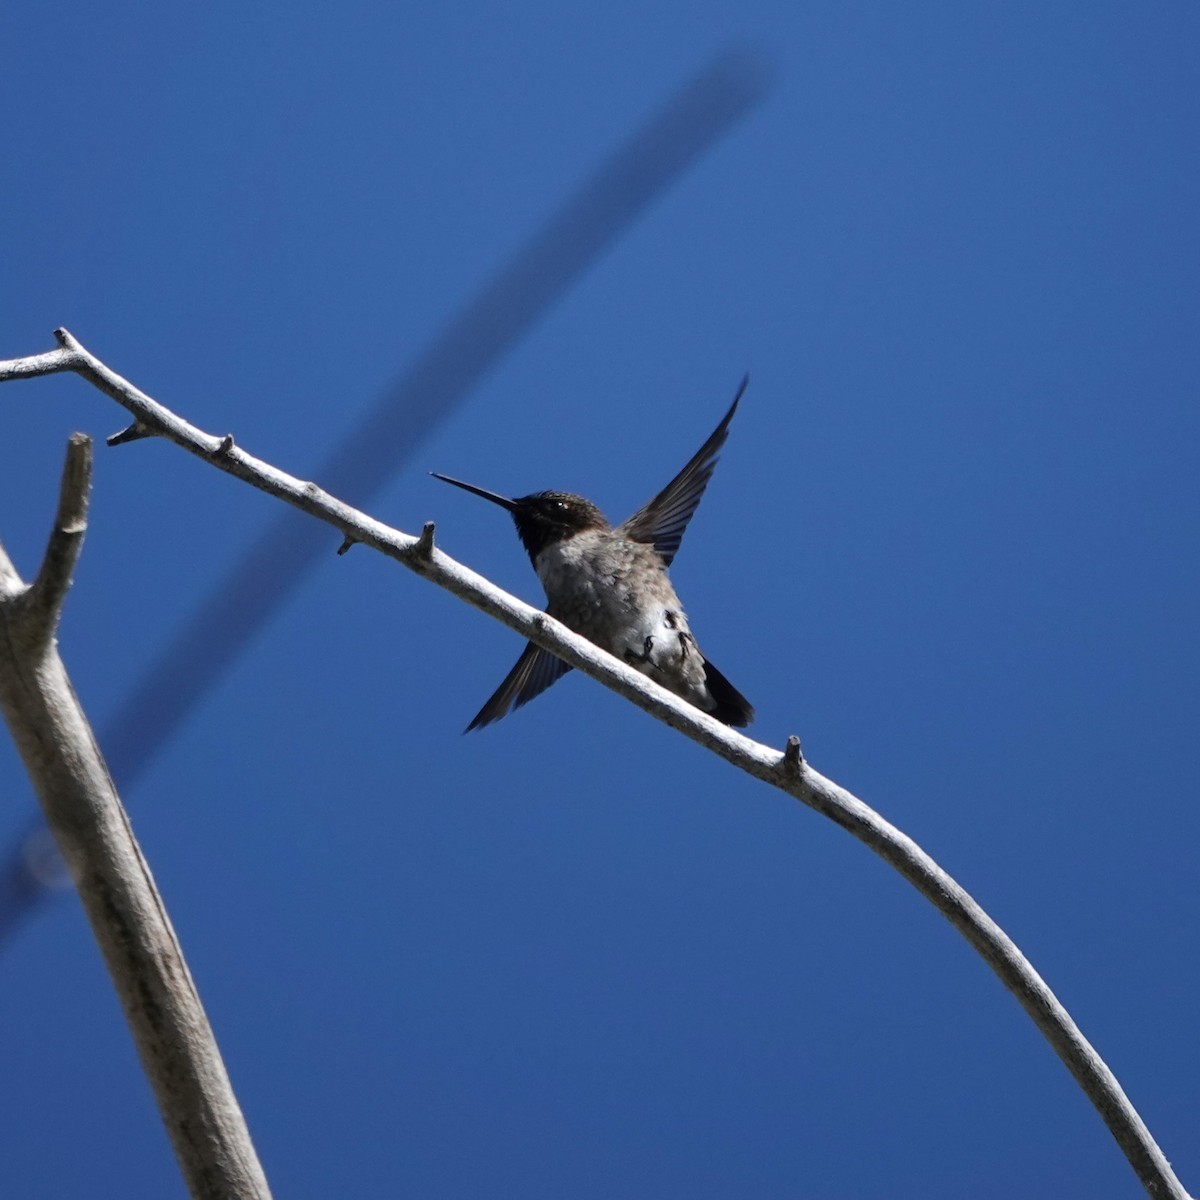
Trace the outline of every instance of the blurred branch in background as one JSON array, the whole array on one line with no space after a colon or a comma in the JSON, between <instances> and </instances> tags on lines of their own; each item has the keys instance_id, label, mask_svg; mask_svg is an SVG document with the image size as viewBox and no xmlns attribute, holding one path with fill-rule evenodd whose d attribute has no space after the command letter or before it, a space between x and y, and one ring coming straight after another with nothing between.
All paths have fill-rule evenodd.
<instances>
[{"instance_id":1,"label":"blurred branch in background","mask_svg":"<svg viewBox=\"0 0 1200 1200\"><path fill-rule=\"evenodd\" d=\"M92 462L91 438L76 433L68 445L57 514L41 569L27 588L0 545L0 707L71 874L112 979L190 1194L198 1198L240 1197L268 1200L269 1190L213 1034L166 911L56 647L55 632L86 529Z\"/></svg>"},{"instance_id":2,"label":"blurred branch in background","mask_svg":"<svg viewBox=\"0 0 1200 1200\"><path fill-rule=\"evenodd\" d=\"M728 50L687 83L606 161L446 326L394 387L314 472L328 487L365 505L401 470L432 430L674 181L763 99L770 82L770 65L748 51ZM104 725L100 736L114 777L128 795L178 729L297 588L324 545L311 527L284 513L270 523L213 588ZM0 867L0 947L7 943L33 909L63 881L41 822L35 820L19 834Z\"/></svg>"},{"instance_id":3,"label":"blurred branch in background","mask_svg":"<svg viewBox=\"0 0 1200 1200\"><path fill-rule=\"evenodd\" d=\"M60 349L0 365L0 380L74 371L129 410L139 436L162 436L205 461L340 530L347 543L361 542L382 552L509 626L747 773L787 793L844 828L892 866L954 925L1024 1008L1100 1114L1150 1196L1190 1200L1162 1152L1110 1069L1015 943L947 872L910 838L853 795L809 767L794 736L782 754L723 725L543 613L513 597L434 548L431 523L419 539L387 527L322 490L240 450L231 436L220 438L201 431L151 399L84 349L65 329L56 331ZM128 439L128 430L109 439L114 444Z\"/></svg>"}]
</instances>

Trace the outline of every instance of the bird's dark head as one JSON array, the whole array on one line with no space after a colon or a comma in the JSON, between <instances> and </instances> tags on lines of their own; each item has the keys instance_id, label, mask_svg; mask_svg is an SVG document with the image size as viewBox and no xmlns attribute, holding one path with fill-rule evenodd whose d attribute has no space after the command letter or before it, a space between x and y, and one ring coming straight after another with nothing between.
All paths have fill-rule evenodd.
<instances>
[{"instance_id":1,"label":"bird's dark head","mask_svg":"<svg viewBox=\"0 0 1200 1200\"><path fill-rule=\"evenodd\" d=\"M610 524L596 505L578 495L553 491L544 491L515 499L512 512L513 519L520 537L535 565L538 553L547 546L589 529L607 530Z\"/></svg>"},{"instance_id":2,"label":"bird's dark head","mask_svg":"<svg viewBox=\"0 0 1200 1200\"><path fill-rule=\"evenodd\" d=\"M512 499L437 473L431 473L435 477L496 503L510 512L519 535L536 567L537 555L548 546L588 529L608 530L611 526L597 506L580 496L564 492L546 491Z\"/></svg>"}]
</instances>

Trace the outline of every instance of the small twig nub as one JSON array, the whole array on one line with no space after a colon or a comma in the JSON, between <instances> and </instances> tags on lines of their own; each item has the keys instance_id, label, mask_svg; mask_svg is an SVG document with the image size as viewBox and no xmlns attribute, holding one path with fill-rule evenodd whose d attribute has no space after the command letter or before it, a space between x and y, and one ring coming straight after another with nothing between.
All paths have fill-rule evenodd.
<instances>
[{"instance_id":1,"label":"small twig nub","mask_svg":"<svg viewBox=\"0 0 1200 1200\"><path fill-rule=\"evenodd\" d=\"M154 436L153 433L136 421L128 427L107 437L106 444L112 447L147 438Z\"/></svg>"},{"instance_id":2,"label":"small twig nub","mask_svg":"<svg viewBox=\"0 0 1200 1200\"><path fill-rule=\"evenodd\" d=\"M347 535L337 551L337 555L341 556L345 554L357 543L357 539Z\"/></svg>"},{"instance_id":3,"label":"small twig nub","mask_svg":"<svg viewBox=\"0 0 1200 1200\"><path fill-rule=\"evenodd\" d=\"M435 522L429 521L423 524L422 532L413 547L414 556L427 561L431 557L434 545Z\"/></svg>"},{"instance_id":4,"label":"small twig nub","mask_svg":"<svg viewBox=\"0 0 1200 1200\"><path fill-rule=\"evenodd\" d=\"M798 774L803 763L803 758L800 740L797 735L790 735L787 740L784 753L781 762L782 767L785 772L791 774Z\"/></svg>"}]
</instances>

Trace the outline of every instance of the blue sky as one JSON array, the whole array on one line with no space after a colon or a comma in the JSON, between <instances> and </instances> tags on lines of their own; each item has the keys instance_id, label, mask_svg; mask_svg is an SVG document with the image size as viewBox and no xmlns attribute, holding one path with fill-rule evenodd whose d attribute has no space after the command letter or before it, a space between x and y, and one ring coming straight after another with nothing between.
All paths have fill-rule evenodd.
<instances>
[{"instance_id":1,"label":"blue sky","mask_svg":"<svg viewBox=\"0 0 1200 1200\"><path fill-rule=\"evenodd\" d=\"M303 477L317 467L474 294L643 120L726 46L742 44L774 64L770 94L647 210L439 426L370 511L407 531L436 519L441 547L530 601L542 596L504 514L427 478L436 469L512 495L549 487L581 492L621 519L657 491L705 439L747 370L751 383L716 475L672 571L702 645L760 713L751 734L773 745L798 732L811 760L921 842L1014 936L1107 1059L1186 1183L1200 1188L1195 737L1200 722L1198 109L1199 14L1193 5L614 4L597 11L476 3L457 6L29 6L5 19L6 186L0 356L38 352L61 326L180 415ZM181 937L277 1196L1136 1197L1141 1190L1104 1127L1019 1008L949 926L889 870L835 827L714 760L577 674L496 728L459 734L520 652L520 639L384 559L329 553L125 798ZM62 896L32 913L0 955L0 1023L9 1096L0 1150L8 1192L26 1197L183 1195L168 1146L78 903ZM157 442L99 451L91 528L59 640L79 694L102 729L213 580L278 516L276 503ZM123 414L79 380L6 386L0 536L26 575L37 566L69 432L112 433ZM8 742L0 746L1 829L17 840L34 805Z\"/></svg>"}]
</instances>

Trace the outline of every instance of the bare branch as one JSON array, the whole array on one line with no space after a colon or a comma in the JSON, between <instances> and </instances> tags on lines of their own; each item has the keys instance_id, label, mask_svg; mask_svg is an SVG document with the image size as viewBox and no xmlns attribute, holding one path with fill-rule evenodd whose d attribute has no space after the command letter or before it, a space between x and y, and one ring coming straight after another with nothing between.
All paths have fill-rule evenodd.
<instances>
[{"instance_id":1,"label":"bare branch","mask_svg":"<svg viewBox=\"0 0 1200 1200\"><path fill-rule=\"evenodd\" d=\"M71 872L115 986L191 1195L206 1200L233 1197L269 1200L269 1191L213 1036L172 927L52 637L84 536L91 460L91 439L75 434L68 447L57 516L43 565L34 584L27 589L0 545L0 705L62 855Z\"/></svg>"},{"instance_id":2,"label":"bare branch","mask_svg":"<svg viewBox=\"0 0 1200 1200\"><path fill-rule=\"evenodd\" d=\"M0 382L38 377L75 369L72 352L66 347L36 355L0 362Z\"/></svg>"},{"instance_id":3,"label":"bare branch","mask_svg":"<svg viewBox=\"0 0 1200 1200\"><path fill-rule=\"evenodd\" d=\"M1151 1197L1190 1200L1166 1159L1116 1079L1055 996L1014 943L959 884L910 839L863 802L812 769L802 757L798 738L783 753L751 740L711 718L546 615L511 596L430 545L432 529L419 539L388 527L326 494L314 484L303 482L188 424L121 378L83 348L63 329L55 335L74 355L70 366L132 413L137 423L257 488L311 514L342 532L348 543L361 542L375 548L504 623L744 771L780 789L840 825L894 867L960 931L1022 1005L1099 1112Z\"/></svg>"}]
</instances>

